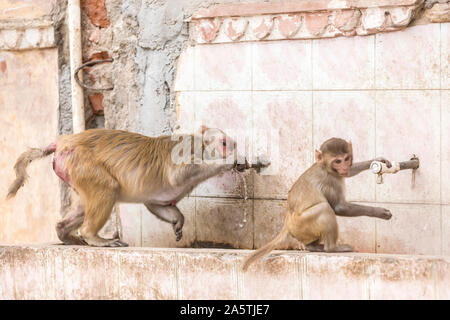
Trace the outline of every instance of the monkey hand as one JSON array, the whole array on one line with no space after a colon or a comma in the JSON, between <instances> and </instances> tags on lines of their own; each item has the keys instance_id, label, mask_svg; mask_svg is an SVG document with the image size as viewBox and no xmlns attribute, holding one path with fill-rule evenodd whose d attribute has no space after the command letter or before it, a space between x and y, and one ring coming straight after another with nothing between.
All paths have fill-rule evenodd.
<instances>
[{"instance_id":1,"label":"monkey hand","mask_svg":"<svg viewBox=\"0 0 450 320\"><path fill-rule=\"evenodd\" d=\"M236 161L235 165L235 169L240 172L244 172L243 171L251 168L255 169L258 174L260 172L262 168L267 168L270 164L270 163L266 158L262 157L257 157L257 159L256 163L255 163L250 164L246 159L247 158Z\"/></svg>"},{"instance_id":2,"label":"monkey hand","mask_svg":"<svg viewBox=\"0 0 450 320\"><path fill-rule=\"evenodd\" d=\"M374 161L378 161L386 164L387 167L390 168L392 167L392 165L390 161L382 157L378 157L374 159Z\"/></svg>"},{"instance_id":3,"label":"monkey hand","mask_svg":"<svg viewBox=\"0 0 450 320\"><path fill-rule=\"evenodd\" d=\"M382 219L387 220L391 219L392 215L390 211L387 209L379 207L375 208L376 211L375 216Z\"/></svg>"}]
</instances>

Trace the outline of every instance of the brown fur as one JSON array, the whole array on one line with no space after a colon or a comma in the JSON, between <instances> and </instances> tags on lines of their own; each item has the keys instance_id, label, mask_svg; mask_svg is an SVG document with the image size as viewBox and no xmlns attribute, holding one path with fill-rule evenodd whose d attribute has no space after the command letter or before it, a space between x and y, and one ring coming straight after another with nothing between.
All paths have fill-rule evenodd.
<instances>
[{"instance_id":1,"label":"brown fur","mask_svg":"<svg viewBox=\"0 0 450 320\"><path fill-rule=\"evenodd\" d=\"M285 226L277 237L244 260L241 270L246 271L251 264L278 246L288 233L299 241L301 245L311 251L339 252L352 251L351 247L347 245L337 245L338 235L338 227L335 215L352 216L364 215L373 216L385 219L389 219L391 215L387 209L369 207L350 204L345 201L345 185L343 173L349 176L356 174L368 168L368 164L355 164L356 172L351 172L352 160L352 144L338 138L333 138L324 142L320 149L316 151L316 163L303 173L294 184L288 194L288 210L285 221Z\"/></svg>"},{"instance_id":2,"label":"brown fur","mask_svg":"<svg viewBox=\"0 0 450 320\"><path fill-rule=\"evenodd\" d=\"M17 192L25 183L28 177L26 169L30 163L34 160L45 157L49 155L55 151L53 150L33 148L30 149L21 154L15 163L14 168L16 176L16 180L12 183L9 189L7 194L6 199L9 199L15 196Z\"/></svg>"},{"instance_id":3,"label":"brown fur","mask_svg":"<svg viewBox=\"0 0 450 320\"><path fill-rule=\"evenodd\" d=\"M176 204L198 184L211 177L234 167L235 163L206 163L174 164L171 157L172 150L179 141L166 136L152 138L135 133L117 130L93 129L76 134L59 137L50 151L55 152L54 167L56 173L79 193L81 201L74 211L57 224L57 235L65 244L87 244L95 246L123 246L127 245L118 239L101 239L97 234L107 220L116 202L144 203L147 208L160 219L172 224L178 241L181 239L184 219ZM196 140L203 151L206 144L216 150L222 150L217 154L225 156L234 154L237 145L230 139L225 143L226 135L218 129L212 129L220 138L205 142L203 136L208 128L204 127L200 134L180 136L184 138L191 138L191 148ZM25 168L32 160L40 158L51 153L48 149L33 149L23 154L16 163L17 178L10 188L9 196L14 196L19 188L24 184L26 176ZM189 155L193 159L194 153Z\"/></svg>"}]
</instances>

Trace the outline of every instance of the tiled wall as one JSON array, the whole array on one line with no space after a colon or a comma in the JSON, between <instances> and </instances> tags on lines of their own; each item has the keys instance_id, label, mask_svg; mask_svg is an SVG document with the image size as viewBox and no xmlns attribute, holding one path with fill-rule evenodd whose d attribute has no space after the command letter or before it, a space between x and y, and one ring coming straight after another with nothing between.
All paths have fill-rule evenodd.
<instances>
[{"instance_id":1,"label":"tiled wall","mask_svg":"<svg viewBox=\"0 0 450 320\"><path fill-rule=\"evenodd\" d=\"M251 172L245 174L249 199L243 200L243 186L239 177L232 173L211 179L196 188L181 204L187 220L182 242L177 244L170 226L157 220L142 207L120 206L124 229L130 226L128 237L138 245L161 246L189 246L194 241L224 243L239 248L255 248L265 244L281 229L287 192L300 174L313 163L313 150L332 135L353 141L356 162L381 156L398 161L408 160L414 152L421 160L416 176L414 189L411 184L411 171L403 171L393 175L385 175L383 184L376 184L376 177L368 171L347 180L347 196L350 201L388 207L394 216L390 221L367 218L339 218L341 241L351 244L360 252L432 254L450 254L450 69L449 65L450 23L408 27L403 31L361 37L309 40L296 40L200 45L187 48L180 58L175 86L180 131L191 131L203 124L224 129L230 136L240 133L248 136L250 149L258 155L266 133L272 130L279 135L279 158L270 159L278 173L274 175L257 175ZM128 222L134 218L142 229L141 235L131 234L136 225ZM122 212L127 210L140 213L126 219ZM245 211L249 217L244 227L240 227ZM292 241L285 246L295 246Z\"/></svg>"},{"instance_id":2,"label":"tiled wall","mask_svg":"<svg viewBox=\"0 0 450 320\"><path fill-rule=\"evenodd\" d=\"M0 243L30 243L54 241L57 239L55 229L56 222L60 217L60 195L58 179L52 169L51 157L34 161L28 168L29 179L25 186L19 190L15 198L9 200L5 200L9 185L14 181L15 177L13 167L20 154L31 147L44 147L53 142L58 130L58 110L59 106L58 89L58 53L56 48L49 49L18 51L0 51L0 207Z\"/></svg>"},{"instance_id":3,"label":"tiled wall","mask_svg":"<svg viewBox=\"0 0 450 320\"><path fill-rule=\"evenodd\" d=\"M5 199L9 187L15 178L13 166L21 153L31 147L42 148L53 142L58 132L59 97L58 78L58 50L54 41L54 30L49 16L55 4L55 0L2 0L0 4L0 205L0 244L11 244L56 241L55 225L60 216L61 199L58 179L52 170L51 157L35 161L28 168L29 179L25 186L19 190L15 198L9 200Z\"/></svg>"}]
</instances>

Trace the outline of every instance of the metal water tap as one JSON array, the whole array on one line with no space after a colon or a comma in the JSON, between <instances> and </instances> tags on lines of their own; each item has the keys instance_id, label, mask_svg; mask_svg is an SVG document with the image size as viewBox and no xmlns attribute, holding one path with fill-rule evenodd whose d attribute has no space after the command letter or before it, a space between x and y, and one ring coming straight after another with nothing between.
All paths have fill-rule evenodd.
<instances>
[{"instance_id":1,"label":"metal water tap","mask_svg":"<svg viewBox=\"0 0 450 320\"><path fill-rule=\"evenodd\" d=\"M412 169L412 186L414 186L415 180L415 172L419 167L420 162L418 157L414 153L409 161L399 162L391 161L392 166L389 169L386 164L380 161L374 160L370 165L370 169L372 173L377 174L377 183L379 184L383 183L383 174L389 173L391 174L396 173L401 170Z\"/></svg>"}]
</instances>

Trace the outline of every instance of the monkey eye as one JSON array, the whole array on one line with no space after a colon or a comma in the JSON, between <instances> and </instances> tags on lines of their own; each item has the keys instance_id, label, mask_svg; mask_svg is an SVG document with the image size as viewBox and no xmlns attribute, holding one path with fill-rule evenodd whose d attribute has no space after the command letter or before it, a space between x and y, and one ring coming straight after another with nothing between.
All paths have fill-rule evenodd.
<instances>
[{"instance_id":1,"label":"monkey eye","mask_svg":"<svg viewBox=\"0 0 450 320\"><path fill-rule=\"evenodd\" d=\"M341 162L341 160L337 159L339 160L335 160L336 165L337 164L340 164Z\"/></svg>"},{"instance_id":2,"label":"monkey eye","mask_svg":"<svg viewBox=\"0 0 450 320\"><path fill-rule=\"evenodd\" d=\"M350 160L350 156L348 156L345 158L345 162L346 161Z\"/></svg>"}]
</instances>

